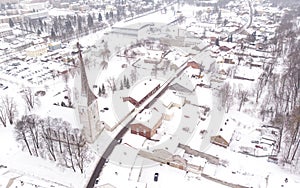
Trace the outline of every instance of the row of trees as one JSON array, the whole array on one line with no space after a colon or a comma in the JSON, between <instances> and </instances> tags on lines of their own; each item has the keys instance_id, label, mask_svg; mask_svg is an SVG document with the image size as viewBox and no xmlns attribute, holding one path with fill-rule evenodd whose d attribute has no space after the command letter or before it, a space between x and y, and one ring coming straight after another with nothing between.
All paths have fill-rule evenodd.
<instances>
[{"instance_id":1,"label":"row of trees","mask_svg":"<svg viewBox=\"0 0 300 188\"><path fill-rule=\"evenodd\" d=\"M276 32L276 38L272 41L274 46L274 53L276 56L275 64L270 65L267 74L267 82L268 93L265 97L263 103L267 107L272 108L274 114L271 121L275 126L281 127L282 131L282 142L281 146L285 146L282 152L284 161L289 163L300 157L300 152L298 152L300 141L300 99L299 95L300 91L300 42L297 38L300 33L300 29L294 21L299 15L299 10L295 9L284 15ZM279 73L274 71L279 67L283 70Z\"/></svg>"},{"instance_id":2,"label":"row of trees","mask_svg":"<svg viewBox=\"0 0 300 188\"><path fill-rule=\"evenodd\" d=\"M31 32L35 32L39 35L43 32L49 33L52 39L58 39L67 38L68 36L76 34L81 35L82 33L86 33L90 30L95 30L96 28L100 28L103 20L102 14L99 11L98 15L94 13L85 15L73 15L75 16L67 15L66 17L58 16L52 17L51 22L47 22L41 18L37 19L26 19L22 22L17 25L22 31L26 31L27 33ZM106 12L105 17L106 21L114 18L112 10L110 13ZM10 27L14 27L16 25L11 18L9 22ZM94 22L97 20L99 22Z\"/></svg>"},{"instance_id":3,"label":"row of trees","mask_svg":"<svg viewBox=\"0 0 300 188\"><path fill-rule=\"evenodd\" d=\"M56 161L60 164L73 169L75 173L76 169L79 169L82 174L84 169L84 168L89 159L88 152L88 147L85 138L82 133L79 129L72 129L69 122L63 121L60 119L48 117L46 118L42 118L34 114L31 115L24 115L21 119L17 121L15 128L16 138L18 142L22 144L23 148L28 150L29 154L32 155Z\"/></svg>"}]
</instances>

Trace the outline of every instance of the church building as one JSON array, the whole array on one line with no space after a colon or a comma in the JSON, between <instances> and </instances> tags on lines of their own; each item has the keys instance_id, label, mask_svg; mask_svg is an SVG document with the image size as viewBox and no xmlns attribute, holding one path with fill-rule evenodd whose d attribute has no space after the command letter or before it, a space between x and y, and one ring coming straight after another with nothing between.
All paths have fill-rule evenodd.
<instances>
[{"instance_id":1,"label":"church building","mask_svg":"<svg viewBox=\"0 0 300 188\"><path fill-rule=\"evenodd\" d=\"M101 126L100 121L98 106L97 98L90 88L87 77L84 64L79 42L77 45L79 56L80 71L81 77L80 91L79 97L77 103L78 117L79 115L80 124L82 125L84 134L86 138L86 139L89 143L93 143L97 138L103 129L103 126Z\"/></svg>"}]
</instances>

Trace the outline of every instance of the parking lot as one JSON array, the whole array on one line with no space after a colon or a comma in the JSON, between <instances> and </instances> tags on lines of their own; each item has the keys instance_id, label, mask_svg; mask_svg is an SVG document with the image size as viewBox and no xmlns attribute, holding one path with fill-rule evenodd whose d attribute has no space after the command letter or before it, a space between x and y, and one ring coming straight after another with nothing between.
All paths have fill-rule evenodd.
<instances>
[{"instance_id":1,"label":"parking lot","mask_svg":"<svg viewBox=\"0 0 300 188\"><path fill-rule=\"evenodd\" d=\"M16 60L0 64L0 89L4 89L8 86L4 82L8 82L20 85L29 86L36 86L44 84L44 82L48 81L53 80L62 73L68 70L72 66L65 64L61 61L57 60L53 60L45 62L36 59L32 59L28 61Z\"/></svg>"}]
</instances>

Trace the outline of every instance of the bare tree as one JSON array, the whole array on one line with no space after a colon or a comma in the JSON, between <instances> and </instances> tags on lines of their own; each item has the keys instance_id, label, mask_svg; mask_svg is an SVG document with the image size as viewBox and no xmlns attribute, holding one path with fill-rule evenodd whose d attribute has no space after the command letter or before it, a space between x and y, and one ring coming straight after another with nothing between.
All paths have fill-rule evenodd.
<instances>
[{"instance_id":1,"label":"bare tree","mask_svg":"<svg viewBox=\"0 0 300 188\"><path fill-rule=\"evenodd\" d=\"M11 97L5 96L6 97L2 98L2 103L5 109L6 114L8 118L10 124L13 124L14 119L17 112L16 105L15 101Z\"/></svg>"},{"instance_id":2,"label":"bare tree","mask_svg":"<svg viewBox=\"0 0 300 188\"><path fill-rule=\"evenodd\" d=\"M40 117L36 115L32 114L32 115L25 116L25 121L27 129L28 128L33 144L35 152L38 157L39 153L38 155L38 150L40 147L40 129L39 125Z\"/></svg>"},{"instance_id":3,"label":"bare tree","mask_svg":"<svg viewBox=\"0 0 300 188\"><path fill-rule=\"evenodd\" d=\"M219 91L219 95L221 99L221 104L223 108L224 106L226 113L228 113L230 109L234 102L234 89L227 81Z\"/></svg>"},{"instance_id":4,"label":"bare tree","mask_svg":"<svg viewBox=\"0 0 300 188\"><path fill-rule=\"evenodd\" d=\"M298 150L300 142L300 106L299 106L293 110L289 119L291 121L288 121L289 125L290 126L286 127L289 134L287 135L290 135L288 140L290 141L289 143L288 150L286 158L287 161L293 161ZM290 157L291 155L291 159Z\"/></svg>"},{"instance_id":5,"label":"bare tree","mask_svg":"<svg viewBox=\"0 0 300 188\"><path fill-rule=\"evenodd\" d=\"M258 103L258 99L260 98L263 91L264 85L265 87L264 82L264 78L262 77L260 78L259 79L257 83L256 84L256 88L255 86L256 92L256 103Z\"/></svg>"},{"instance_id":6,"label":"bare tree","mask_svg":"<svg viewBox=\"0 0 300 188\"><path fill-rule=\"evenodd\" d=\"M25 119L24 115L22 118L22 119L17 121L15 128L16 134L17 134L16 139L18 141L24 141L26 146L28 150L30 155L32 155L32 152L29 144L28 137L29 137L28 134L28 130L26 126Z\"/></svg>"},{"instance_id":7,"label":"bare tree","mask_svg":"<svg viewBox=\"0 0 300 188\"><path fill-rule=\"evenodd\" d=\"M68 161L70 161L71 165L71 167L75 173L76 171L74 163L72 147L72 141L74 141L74 135L71 134L70 124L67 122L63 122L63 137L65 140L64 145L64 149L63 158L65 161L66 166L68 166Z\"/></svg>"},{"instance_id":8,"label":"bare tree","mask_svg":"<svg viewBox=\"0 0 300 188\"><path fill-rule=\"evenodd\" d=\"M108 86L111 90L113 94L116 90L116 83L114 82L116 82L114 77L111 77L106 80L108 84Z\"/></svg>"},{"instance_id":9,"label":"bare tree","mask_svg":"<svg viewBox=\"0 0 300 188\"><path fill-rule=\"evenodd\" d=\"M56 125L53 125L53 119L49 117L48 117L45 119L40 121L42 131L41 129L41 131L42 137L48 151L49 151L50 155L55 162L56 160L56 153L55 155L56 149L55 144L55 140L54 140L56 136L54 130L50 127L54 127Z\"/></svg>"},{"instance_id":10,"label":"bare tree","mask_svg":"<svg viewBox=\"0 0 300 188\"><path fill-rule=\"evenodd\" d=\"M248 90L244 89L240 86L239 87L238 96L240 101L239 104L238 112L239 111L240 111L242 107L246 101L249 93Z\"/></svg>"},{"instance_id":11,"label":"bare tree","mask_svg":"<svg viewBox=\"0 0 300 188\"><path fill-rule=\"evenodd\" d=\"M73 131L74 139L74 143L73 147L74 157L76 161L76 163L79 168L81 172L82 173L83 173L84 165L84 163L87 159L87 153L88 149L86 143L85 137L83 135L81 130L76 129L74 130Z\"/></svg>"},{"instance_id":12,"label":"bare tree","mask_svg":"<svg viewBox=\"0 0 300 188\"><path fill-rule=\"evenodd\" d=\"M268 114L273 110L270 110L268 109L273 107L270 107L271 100L271 96L270 95L266 95L263 100L261 104L261 107L260 114L262 117L262 121L264 121L266 117L266 115L270 115Z\"/></svg>"},{"instance_id":13,"label":"bare tree","mask_svg":"<svg viewBox=\"0 0 300 188\"><path fill-rule=\"evenodd\" d=\"M102 55L103 59L101 63L102 70L103 69L107 69L108 65L108 62L107 61L109 60L110 54L111 53L109 49L108 50L108 45L106 41L104 44L104 49L99 53Z\"/></svg>"},{"instance_id":14,"label":"bare tree","mask_svg":"<svg viewBox=\"0 0 300 188\"><path fill-rule=\"evenodd\" d=\"M7 118L6 111L4 107L0 106L0 121L3 126L6 127L7 123Z\"/></svg>"},{"instance_id":15,"label":"bare tree","mask_svg":"<svg viewBox=\"0 0 300 188\"><path fill-rule=\"evenodd\" d=\"M24 89L24 91L23 96L22 96L25 101L27 105L28 110L31 111L34 107L36 103L37 105L37 100L33 90L30 89L32 88L27 87L29 88Z\"/></svg>"},{"instance_id":16,"label":"bare tree","mask_svg":"<svg viewBox=\"0 0 300 188\"><path fill-rule=\"evenodd\" d=\"M63 135L63 130L62 123L63 125L62 121L63 123L62 119L61 119L56 118L52 120L52 129L54 129L55 135L56 133L55 137L57 140L59 148L59 151L62 155L63 151L63 140L64 142Z\"/></svg>"}]
</instances>

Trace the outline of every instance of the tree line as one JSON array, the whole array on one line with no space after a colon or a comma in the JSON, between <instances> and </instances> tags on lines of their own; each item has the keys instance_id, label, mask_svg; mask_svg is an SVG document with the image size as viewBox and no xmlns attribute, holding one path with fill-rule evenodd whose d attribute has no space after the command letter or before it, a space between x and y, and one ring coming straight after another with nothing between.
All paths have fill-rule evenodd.
<instances>
[{"instance_id":1,"label":"tree line","mask_svg":"<svg viewBox=\"0 0 300 188\"><path fill-rule=\"evenodd\" d=\"M85 167L89 160L89 156L88 147L86 143L86 140L81 130L71 128L70 123L61 119L49 117L43 118L35 114L29 115L24 115L21 119L17 120L15 127L16 139L23 147L24 150L28 150L29 154L35 156L55 161L64 166L70 168L72 168L75 173L78 168L82 174Z\"/></svg>"},{"instance_id":2,"label":"tree line","mask_svg":"<svg viewBox=\"0 0 300 188\"><path fill-rule=\"evenodd\" d=\"M235 103L234 101L238 101L238 110L240 111L244 104L252 97L254 98L254 102L257 107L258 112L257 116L259 117L265 122L269 123L273 126L280 128L281 132L279 140L280 144L279 150L282 161L286 163L295 163L300 156L299 148L300 142L300 99L299 95L300 91L300 40L296 38L300 33L300 29L295 21L299 15L297 8L285 13L281 20L280 24L276 31L275 37L268 40L268 44L274 57L269 63L265 60L263 68L263 73L256 82L252 90L246 90L241 87L237 87L229 83L225 83L220 90L219 95L221 99L221 103L227 113Z\"/></svg>"}]
</instances>

